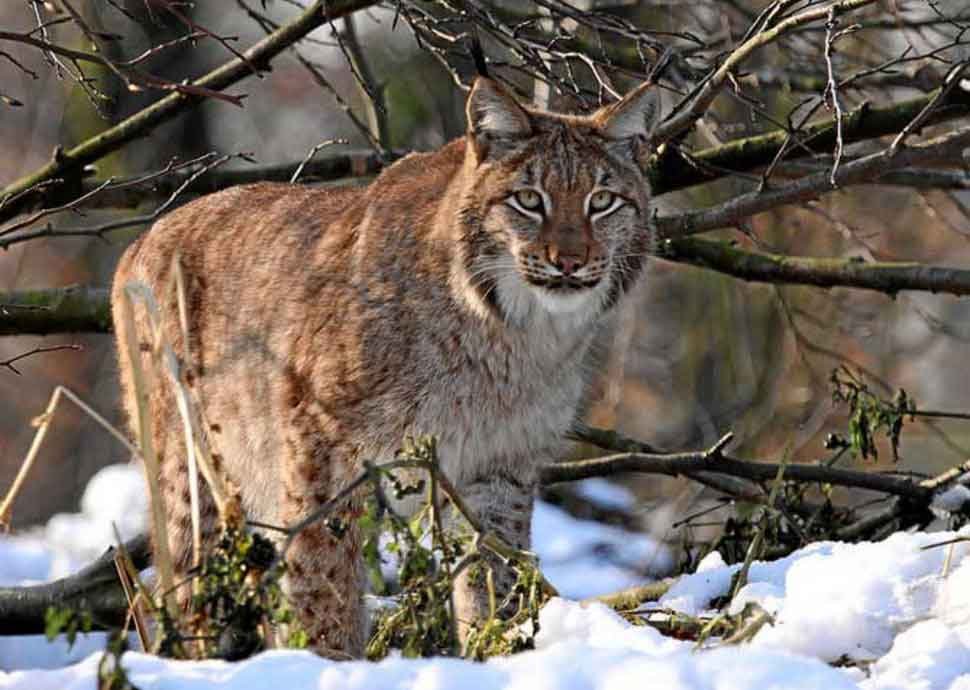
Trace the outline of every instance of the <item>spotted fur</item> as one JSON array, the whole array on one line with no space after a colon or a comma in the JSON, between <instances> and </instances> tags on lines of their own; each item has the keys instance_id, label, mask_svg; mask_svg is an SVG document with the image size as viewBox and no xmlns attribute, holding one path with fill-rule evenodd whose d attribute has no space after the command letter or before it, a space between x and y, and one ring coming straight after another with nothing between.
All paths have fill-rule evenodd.
<instances>
[{"instance_id":1,"label":"spotted fur","mask_svg":"<svg viewBox=\"0 0 970 690\"><path fill-rule=\"evenodd\" d=\"M643 86L617 105L585 117L531 111L495 83L480 78L468 98L469 134L433 152L410 155L384 171L369 187L317 189L279 184L258 184L229 189L187 204L162 219L126 252L116 273L113 300L118 324L124 285L137 280L161 291L177 251L188 281L189 343L181 342L175 305L163 305L168 336L185 361L211 427L210 442L241 493L248 517L268 523L289 524L315 510L358 473L362 459L387 460L406 434L435 434L443 468L484 522L513 543L527 548L533 491L539 466L562 455L564 433L582 411L597 340L605 337L616 300L634 284L653 240L648 223L649 188L641 170L657 103ZM353 528L339 540L317 525L300 534L289 554L288 590L300 619L319 653L338 657L360 655L363 643L359 534ZM170 390L160 380L148 399L172 550L181 574L188 567L190 550L188 491L177 412ZM464 580L455 598L464 621L482 613L482 594ZM126 408L136 410L124 333L118 340ZM216 528L211 500L203 501L203 532L210 541ZM145 314L136 312L136 339L146 339ZM600 210L591 211L591 193L606 190L596 200ZM345 516L351 522L360 506L350 505Z\"/></svg>"}]
</instances>

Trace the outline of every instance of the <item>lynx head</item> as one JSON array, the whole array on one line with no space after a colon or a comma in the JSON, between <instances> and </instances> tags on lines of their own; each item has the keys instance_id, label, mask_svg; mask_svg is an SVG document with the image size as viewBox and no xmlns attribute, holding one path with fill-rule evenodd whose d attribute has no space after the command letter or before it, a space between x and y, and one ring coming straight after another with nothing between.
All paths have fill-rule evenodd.
<instances>
[{"instance_id":1,"label":"lynx head","mask_svg":"<svg viewBox=\"0 0 970 690\"><path fill-rule=\"evenodd\" d=\"M496 82L479 77L467 99L468 130L463 197L460 211L462 259L467 278L481 302L507 321L522 321L540 312L587 317L608 309L635 279L654 241L649 224L649 187L643 171L651 133L659 111L656 90L643 85L618 102L583 117L536 111L525 107Z\"/></svg>"}]
</instances>

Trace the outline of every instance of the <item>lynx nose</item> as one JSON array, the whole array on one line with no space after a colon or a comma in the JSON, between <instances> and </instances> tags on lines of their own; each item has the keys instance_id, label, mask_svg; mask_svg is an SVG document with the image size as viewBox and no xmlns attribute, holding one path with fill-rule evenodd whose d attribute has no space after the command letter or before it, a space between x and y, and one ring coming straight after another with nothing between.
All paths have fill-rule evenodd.
<instances>
[{"instance_id":1,"label":"lynx nose","mask_svg":"<svg viewBox=\"0 0 970 690\"><path fill-rule=\"evenodd\" d=\"M584 247L582 250L578 249L570 251L564 251L556 245L546 245L546 257L548 261L562 272L564 276L570 276L583 267L588 262L590 250L588 246Z\"/></svg>"}]
</instances>

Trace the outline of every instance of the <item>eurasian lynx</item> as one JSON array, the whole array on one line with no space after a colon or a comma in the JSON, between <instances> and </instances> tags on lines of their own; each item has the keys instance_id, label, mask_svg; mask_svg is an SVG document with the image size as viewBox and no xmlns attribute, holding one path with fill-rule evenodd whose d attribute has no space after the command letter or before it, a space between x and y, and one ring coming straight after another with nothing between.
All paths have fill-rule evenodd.
<instances>
[{"instance_id":1,"label":"eurasian lynx","mask_svg":"<svg viewBox=\"0 0 970 690\"><path fill-rule=\"evenodd\" d=\"M441 466L482 522L515 547L529 547L531 510L538 468L565 452L564 434L582 412L593 357L619 297L636 281L653 241L648 215L649 189L643 170L658 109L655 90L642 86L617 103L584 117L534 111L521 105L496 82L479 77L467 100L468 135L434 152L410 155L384 171L369 187L320 189L280 184L258 184L229 189L187 204L165 217L128 249L117 270L113 295L116 323L121 323L122 290L132 280L160 290L177 251L187 278L188 342L182 342L175 305L163 306L167 336L191 367L188 374L205 405L210 443L240 491L248 518L268 523L292 524L322 504L359 472L359 461L389 459L407 434L436 435ZM288 554L287 586L292 605L316 649L326 655L360 655L364 640L360 539L353 528L339 540L321 523L302 531ZM185 572L191 553L189 494L180 423L173 392L157 385L148 399L176 570ZM474 618L486 606L483 592L467 581L458 582L455 608L460 619ZM127 410L135 412L128 344L118 336ZM203 539L215 537L215 511L210 498L202 497ZM146 316L136 309L136 339L145 351ZM346 509L349 524L360 503ZM505 572L496 586L509 586Z\"/></svg>"}]
</instances>

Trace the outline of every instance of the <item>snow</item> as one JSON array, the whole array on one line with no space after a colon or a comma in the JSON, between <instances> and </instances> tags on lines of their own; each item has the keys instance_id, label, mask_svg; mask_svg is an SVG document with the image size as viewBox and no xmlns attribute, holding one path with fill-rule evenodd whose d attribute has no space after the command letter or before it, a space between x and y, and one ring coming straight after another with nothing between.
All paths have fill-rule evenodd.
<instances>
[{"instance_id":1,"label":"snow","mask_svg":"<svg viewBox=\"0 0 970 690\"><path fill-rule=\"evenodd\" d=\"M533 514L532 531L534 550L539 557L544 575L564 597L579 599L605 594L636 585L665 574L672 569L672 556L666 547L645 535L635 534L623 529L573 518L563 510L538 500Z\"/></svg>"},{"instance_id":2,"label":"snow","mask_svg":"<svg viewBox=\"0 0 970 690\"><path fill-rule=\"evenodd\" d=\"M943 515L955 513L963 509L963 508L970 499L970 488L961 483L956 483L950 488L935 495L930 508ZM967 475L961 476L960 481L966 481Z\"/></svg>"},{"instance_id":3,"label":"snow","mask_svg":"<svg viewBox=\"0 0 970 690\"><path fill-rule=\"evenodd\" d=\"M440 688L585 690L652 687L674 690L744 690L750 688L860 688L864 690L970 690L970 542L924 549L970 532L898 533L878 543L816 543L776 561L752 563L747 582L726 608L729 613L739 613L747 603L756 603L774 617L748 644L732 646L712 638L698 651L693 642L665 637L652 627L632 625L602 604L574 600L648 581L671 567L671 553L647 536L574 518L558 508L538 502L533 524L535 547L547 577L563 594L542 608L536 650L479 664L451 659L406 660L392 657L379 663L326 661L306 652L276 649L242 662L178 662L129 651L122 662L133 684L143 690L259 689L274 685L281 687L436 690ZM144 502L138 469L119 466L107 469L91 481L79 514L55 516L41 533L0 538L0 585L31 583L55 577L96 557L114 538L113 523L125 538L143 528ZM80 640L68 653L63 640L50 644L38 637L0 638L0 690L68 690L95 687L104 635L94 634ZM703 560L694 573L680 577L655 607L695 615L713 615L712 602L727 597L738 565L728 566L714 553ZM632 497L599 481L581 489L585 497L613 508L633 506Z\"/></svg>"},{"instance_id":4,"label":"snow","mask_svg":"<svg viewBox=\"0 0 970 690\"><path fill-rule=\"evenodd\" d=\"M147 523L147 502L142 471L136 465L119 464L104 467L90 479L81 500L81 512L76 514L59 514L52 517L44 528L24 535L8 536L0 539L0 586L29 585L63 577L96 559L109 546L117 542L115 530L123 541L144 531ZM77 662L104 648L107 635L101 633L79 634L72 647L62 637L50 643L43 636L20 636L0 637L0 669L27 668L54 668ZM5 687L3 677L0 673L0 688Z\"/></svg>"},{"instance_id":5,"label":"snow","mask_svg":"<svg viewBox=\"0 0 970 690\"><path fill-rule=\"evenodd\" d=\"M89 481L81 496L81 513L60 513L50 519L44 532L44 541L52 553L50 568L42 579L55 579L69 574L100 556L108 546L135 536L148 528L148 501L145 491L145 478L137 465L120 464L103 467ZM0 574L6 567L0 563Z\"/></svg>"},{"instance_id":6,"label":"snow","mask_svg":"<svg viewBox=\"0 0 970 690\"><path fill-rule=\"evenodd\" d=\"M631 509L635 506L636 498L630 490L621 485L603 478L591 478L577 483L574 488L578 495L603 508L614 509Z\"/></svg>"},{"instance_id":7,"label":"snow","mask_svg":"<svg viewBox=\"0 0 970 690\"><path fill-rule=\"evenodd\" d=\"M229 688L236 690L261 690L271 683L276 687L345 690L436 690L446 688L466 688L474 690L519 690L548 689L589 690L642 687L648 678L651 686L673 690L751 690L775 687L845 689L855 687L843 673L813 660L775 651L726 649L693 655L689 644L666 639L651 628L631 627L603 605L583 605L559 599L550 602L540 616L541 633L537 650L480 664L448 659L414 660L391 658L376 664L364 662L340 663L323 660L307 652L279 650L267 652L243 662L177 662L129 652L122 661L131 682L141 690ZM74 666L56 672L30 671L0 675L0 688L11 690L90 690L99 659L96 653Z\"/></svg>"}]
</instances>

